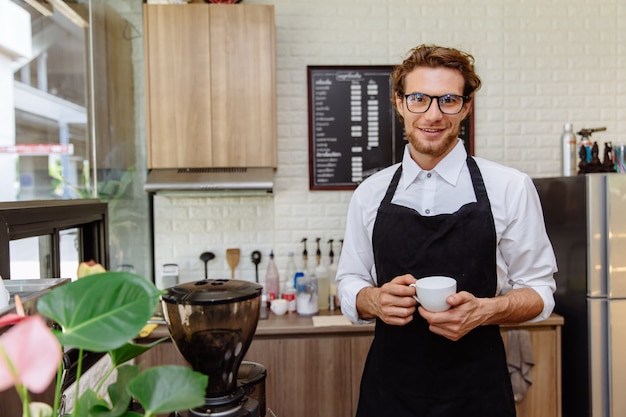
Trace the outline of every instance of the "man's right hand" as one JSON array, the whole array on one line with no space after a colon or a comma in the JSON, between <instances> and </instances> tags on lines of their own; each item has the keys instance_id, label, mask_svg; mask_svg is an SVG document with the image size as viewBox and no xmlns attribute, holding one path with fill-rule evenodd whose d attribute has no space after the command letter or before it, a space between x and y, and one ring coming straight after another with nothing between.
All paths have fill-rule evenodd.
<instances>
[{"instance_id":1,"label":"man's right hand","mask_svg":"<svg viewBox=\"0 0 626 417\"><path fill-rule=\"evenodd\" d=\"M415 283L416 279L409 274L396 277L381 287L368 287L361 290L357 295L356 304L357 310L361 319L372 319L377 317L387 324L400 326L405 325L413 320L413 314L415 313L417 302L413 296L415 295L415 288L408 285Z\"/></svg>"}]
</instances>

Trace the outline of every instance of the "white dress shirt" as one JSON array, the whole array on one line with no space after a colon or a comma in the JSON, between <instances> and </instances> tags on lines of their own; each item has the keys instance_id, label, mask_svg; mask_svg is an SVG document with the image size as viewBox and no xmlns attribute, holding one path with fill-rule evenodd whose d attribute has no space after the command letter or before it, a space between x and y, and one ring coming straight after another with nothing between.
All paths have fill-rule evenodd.
<instances>
[{"instance_id":1,"label":"white dress shirt","mask_svg":"<svg viewBox=\"0 0 626 417\"><path fill-rule=\"evenodd\" d=\"M546 232L540 201L535 186L529 176L515 169L479 158L474 157L481 172L488 195L495 224L497 243L497 295L511 288L532 288L540 295L544 303L543 312L531 321L538 321L548 318L554 307L553 293L557 287L552 275L557 271L555 256ZM379 206L399 164L395 164L367 178L354 192L348 210L344 241L338 266L336 280L343 314L355 323L367 323L371 321L359 319L356 307L356 296L362 288L376 286L376 274L372 244L372 234ZM412 208L424 216L455 213L464 204L477 201L466 161L467 155L461 139L454 148L432 171L422 170L411 158L407 144L401 164L403 172L391 203Z\"/></svg>"}]
</instances>

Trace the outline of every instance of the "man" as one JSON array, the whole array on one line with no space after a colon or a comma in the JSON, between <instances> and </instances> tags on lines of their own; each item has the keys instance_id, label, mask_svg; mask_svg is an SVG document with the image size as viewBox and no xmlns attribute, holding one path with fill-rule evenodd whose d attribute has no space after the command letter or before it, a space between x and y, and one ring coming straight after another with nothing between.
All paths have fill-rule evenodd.
<instances>
[{"instance_id":1,"label":"man","mask_svg":"<svg viewBox=\"0 0 626 417\"><path fill-rule=\"evenodd\" d=\"M458 136L462 120L469 114L473 98L482 83L474 71L473 56L455 49L423 45L414 49L392 75L392 101L403 122L408 140L402 162L371 176L358 187L350 201L343 249L338 267L337 280L342 312L355 323L376 321L375 336L362 377L357 417L451 416L515 416L515 408L503 345L498 325L543 320L551 314L554 304L556 262L545 228L539 199L531 179L519 171L485 160L468 156ZM450 310L433 314L417 304L412 282L429 275L446 275L457 279L457 293L447 297Z\"/></svg>"}]
</instances>

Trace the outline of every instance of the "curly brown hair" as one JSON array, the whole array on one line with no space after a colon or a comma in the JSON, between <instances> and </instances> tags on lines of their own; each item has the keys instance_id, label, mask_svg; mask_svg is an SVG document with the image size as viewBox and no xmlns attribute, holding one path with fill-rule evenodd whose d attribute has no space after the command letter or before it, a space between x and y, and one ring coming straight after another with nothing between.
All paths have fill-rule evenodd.
<instances>
[{"instance_id":1,"label":"curly brown hair","mask_svg":"<svg viewBox=\"0 0 626 417\"><path fill-rule=\"evenodd\" d=\"M459 71L464 78L465 82L463 94L467 96L472 100L475 92L481 87L481 81L474 69L474 58L471 54L452 48L423 44L412 49L402 63L394 67L391 75L392 87L392 93L390 98L393 105L397 112L395 97L404 96L404 82L406 75L417 67L428 67L432 68L445 67Z\"/></svg>"}]
</instances>

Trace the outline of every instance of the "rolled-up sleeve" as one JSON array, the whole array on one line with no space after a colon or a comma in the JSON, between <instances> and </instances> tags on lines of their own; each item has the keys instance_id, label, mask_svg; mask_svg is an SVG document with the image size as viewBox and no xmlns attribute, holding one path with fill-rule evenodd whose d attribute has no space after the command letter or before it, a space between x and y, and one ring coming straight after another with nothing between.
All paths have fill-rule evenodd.
<instances>
[{"instance_id":1,"label":"rolled-up sleeve","mask_svg":"<svg viewBox=\"0 0 626 417\"><path fill-rule=\"evenodd\" d=\"M553 275L557 270L555 255L546 231L540 200L531 178L525 175L522 181L523 187L511 187L505 190L506 212L506 226L502 231L498 246L498 274L506 277L507 285L514 289L521 288L533 288L543 300L543 312L530 321L540 321L549 317L553 310L555 305L553 293L556 289L556 285Z\"/></svg>"},{"instance_id":2,"label":"rolled-up sleeve","mask_svg":"<svg viewBox=\"0 0 626 417\"><path fill-rule=\"evenodd\" d=\"M360 193L354 192L348 210L346 222L345 236L337 271L336 280L342 313L351 321L358 324L369 323L373 320L363 320L359 318L356 303L357 294L365 287L372 287L376 285L373 253L371 239L371 231L373 227L373 220L367 210L362 204Z\"/></svg>"}]
</instances>

